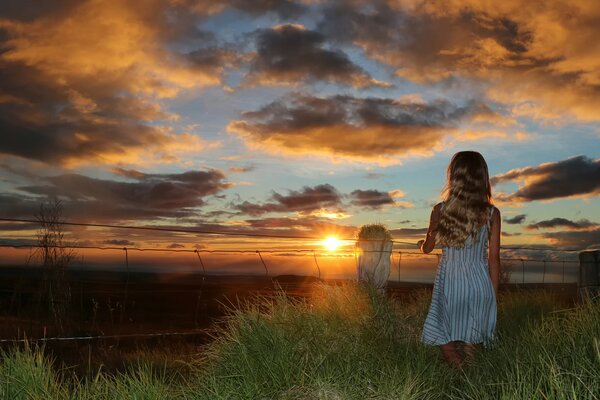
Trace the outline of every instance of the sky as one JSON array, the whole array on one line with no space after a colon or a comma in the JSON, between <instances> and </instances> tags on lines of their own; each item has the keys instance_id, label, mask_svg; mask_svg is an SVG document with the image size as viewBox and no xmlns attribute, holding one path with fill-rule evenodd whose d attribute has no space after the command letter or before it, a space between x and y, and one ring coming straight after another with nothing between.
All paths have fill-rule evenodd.
<instances>
[{"instance_id":1,"label":"sky","mask_svg":"<svg viewBox=\"0 0 600 400\"><path fill-rule=\"evenodd\" d=\"M61 200L65 220L104 224L154 226L284 235L351 237L362 224L383 222L397 239L415 243L425 234L432 205L440 201L448 162L457 150L481 151L489 166L495 203L502 213L502 244L585 249L600 246L600 2L570 0L545 2L462 0L437 1L419 0L337 1L303 0L91 0L21 1L0 3L0 217L32 219L44 201ZM67 229L67 238L89 245L150 246L169 249L315 246L305 243L237 238L237 242L172 233L156 233L78 227ZM3 243L25 242L35 237L35 224L0 223Z\"/></svg>"}]
</instances>

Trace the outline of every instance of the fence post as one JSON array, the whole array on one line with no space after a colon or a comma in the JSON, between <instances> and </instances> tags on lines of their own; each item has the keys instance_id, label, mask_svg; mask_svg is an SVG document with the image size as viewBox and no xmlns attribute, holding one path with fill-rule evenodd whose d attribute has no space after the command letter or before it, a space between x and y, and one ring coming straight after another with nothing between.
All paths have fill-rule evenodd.
<instances>
[{"instance_id":1,"label":"fence post","mask_svg":"<svg viewBox=\"0 0 600 400\"><path fill-rule=\"evenodd\" d=\"M578 284L578 292L580 300L586 298L590 299L600 295L600 250L593 250L589 251L584 251L579 253L579 258L580 264Z\"/></svg>"},{"instance_id":2,"label":"fence post","mask_svg":"<svg viewBox=\"0 0 600 400\"><path fill-rule=\"evenodd\" d=\"M318 279L321 280L321 270L317 260L316 252L313 249L313 255L314 261L318 271Z\"/></svg>"},{"instance_id":3,"label":"fence post","mask_svg":"<svg viewBox=\"0 0 600 400\"><path fill-rule=\"evenodd\" d=\"M522 285L524 285L525 281L525 264L524 259L521 258L520 260L522 264Z\"/></svg>"},{"instance_id":4,"label":"fence post","mask_svg":"<svg viewBox=\"0 0 600 400\"><path fill-rule=\"evenodd\" d=\"M259 250L256 250L256 255L257 253L259 257L261 262L265 269L266 274L267 278L269 276L269 272L266 264Z\"/></svg>"},{"instance_id":5,"label":"fence post","mask_svg":"<svg viewBox=\"0 0 600 400\"><path fill-rule=\"evenodd\" d=\"M128 300L128 291L130 275L129 270L128 254L128 250L127 247L123 247L124 253L125 253L126 273L126 279L124 287L123 302L120 315L119 322L119 332L120 334L121 330L124 314L126 309L126 304Z\"/></svg>"},{"instance_id":6,"label":"fence post","mask_svg":"<svg viewBox=\"0 0 600 400\"><path fill-rule=\"evenodd\" d=\"M402 253L399 249L398 254L398 282L401 282L401 265L402 257Z\"/></svg>"},{"instance_id":7,"label":"fence post","mask_svg":"<svg viewBox=\"0 0 600 400\"><path fill-rule=\"evenodd\" d=\"M542 285L546 284L545 283L546 269L546 261L544 258L543 263L543 270Z\"/></svg>"}]
</instances>

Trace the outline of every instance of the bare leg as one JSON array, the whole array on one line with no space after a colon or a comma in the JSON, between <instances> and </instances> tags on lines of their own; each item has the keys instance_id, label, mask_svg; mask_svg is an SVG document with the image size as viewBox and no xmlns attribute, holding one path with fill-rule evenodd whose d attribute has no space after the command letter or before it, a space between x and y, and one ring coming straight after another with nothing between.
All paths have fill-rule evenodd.
<instances>
[{"instance_id":1,"label":"bare leg","mask_svg":"<svg viewBox=\"0 0 600 400\"><path fill-rule=\"evenodd\" d=\"M443 355L446 361L451 367L459 369L462 368L463 360L459 352L458 343L453 341L440 346Z\"/></svg>"},{"instance_id":2,"label":"bare leg","mask_svg":"<svg viewBox=\"0 0 600 400\"><path fill-rule=\"evenodd\" d=\"M476 350L476 345L474 344L468 343L464 343L463 348L464 353L465 357L465 362L468 364L473 364L475 360Z\"/></svg>"}]
</instances>

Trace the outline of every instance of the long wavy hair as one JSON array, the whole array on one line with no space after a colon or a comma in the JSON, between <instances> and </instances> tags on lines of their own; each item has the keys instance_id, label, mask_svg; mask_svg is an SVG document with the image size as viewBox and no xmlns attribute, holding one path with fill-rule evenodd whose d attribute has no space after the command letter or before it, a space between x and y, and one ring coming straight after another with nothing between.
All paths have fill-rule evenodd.
<instances>
[{"instance_id":1,"label":"long wavy hair","mask_svg":"<svg viewBox=\"0 0 600 400\"><path fill-rule=\"evenodd\" d=\"M491 188L487 164L480 153L473 151L461 151L454 155L447 169L447 182L443 193L444 205L441 211L438 229L438 243L444 247L463 247L469 237L475 238L481 227L487 222L492 204Z\"/></svg>"}]
</instances>

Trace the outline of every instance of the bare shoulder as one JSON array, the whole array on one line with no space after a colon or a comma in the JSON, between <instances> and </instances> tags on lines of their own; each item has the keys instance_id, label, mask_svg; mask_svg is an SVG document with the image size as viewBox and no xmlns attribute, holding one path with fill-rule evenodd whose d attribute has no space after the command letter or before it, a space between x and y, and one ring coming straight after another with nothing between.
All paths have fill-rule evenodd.
<instances>
[{"instance_id":1,"label":"bare shoulder","mask_svg":"<svg viewBox=\"0 0 600 400\"><path fill-rule=\"evenodd\" d=\"M491 218L493 222L493 220L500 220L501 213L499 209L496 206L492 206Z\"/></svg>"},{"instance_id":2,"label":"bare shoulder","mask_svg":"<svg viewBox=\"0 0 600 400\"><path fill-rule=\"evenodd\" d=\"M433 207L432 210L431 215L432 213L432 217L437 219L440 215L443 203L440 202Z\"/></svg>"}]
</instances>

